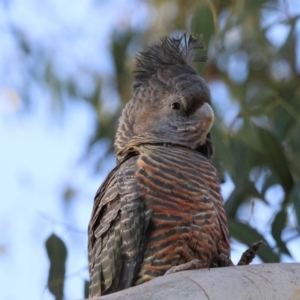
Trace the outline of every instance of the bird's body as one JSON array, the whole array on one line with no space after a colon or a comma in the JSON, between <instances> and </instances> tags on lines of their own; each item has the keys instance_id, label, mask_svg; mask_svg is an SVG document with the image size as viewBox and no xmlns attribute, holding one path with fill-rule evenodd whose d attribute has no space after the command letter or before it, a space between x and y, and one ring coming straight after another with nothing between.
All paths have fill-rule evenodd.
<instances>
[{"instance_id":1,"label":"bird's body","mask_svg":"<svg viewBox=\"0 0 300 300\"><path fill-rule=\"evenodd\" d=\"M191 56L196 48L196 40L191 37L188 40L185 36L180 39L164 39L161 45L152 46L149 52L142 54L137 64L137 72L132 99L127 105L121 117L115 144L118 163L97 192L89 228L89 264L91 280L90 293L91 297L107 294L146 282L158 276L164 275L168 269L198 259L203 263L203 267L218 265L217 257L221 254L229 258L230 247L228 228L219 184L215 168L211 164L212 145L209 133L213 120L213 113L210 107L210 93L204 81L190 65Z\"/></svg>"},{"instance_id":2,"label":"bird's body","mask_svg":"<svg viewBox=\"0 0 300 300\"><path fill-rule=\"evenodd\" d=\"M141 151L137 163L136 174L138 185L146 205L153 213L147 246L138 276L136 284L142 283L158 276L164 275L167 270L174 266L188 262L194 259L199 259L205 263L207 267L211 266L215 258L220 252L229 255L228 232L227 227L222 231L222 224L226 225L226 219L221 199L220 188L215 170L207 159L198 152L182 147L150 145L141 146Z\"/></svg>"}]
</instances>

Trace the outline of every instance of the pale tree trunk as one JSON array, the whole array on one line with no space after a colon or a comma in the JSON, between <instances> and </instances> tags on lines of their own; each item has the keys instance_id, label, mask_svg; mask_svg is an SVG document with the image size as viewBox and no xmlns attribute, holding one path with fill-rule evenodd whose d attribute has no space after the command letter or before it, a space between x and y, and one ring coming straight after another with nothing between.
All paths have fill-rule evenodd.
<instances>
[{"instance_id":1,"label":"pale tree trunk","mask_svg":"<svg viewBox=\"0 0 300 300\"><path fill-rule=\"evenodd\" d=\"M170 275L159 277L147 283L109 295L92 299L111 300L119 299L126 300L134 299L141 300L151 299L156 300L168 299L173 300L240 300L248 299L259 300L300 300L300 263L291 263L287 264L280 263L276 264L264 264L247 266L229 267L195 270L180 272Z\"/></svg>"}]
</instances>

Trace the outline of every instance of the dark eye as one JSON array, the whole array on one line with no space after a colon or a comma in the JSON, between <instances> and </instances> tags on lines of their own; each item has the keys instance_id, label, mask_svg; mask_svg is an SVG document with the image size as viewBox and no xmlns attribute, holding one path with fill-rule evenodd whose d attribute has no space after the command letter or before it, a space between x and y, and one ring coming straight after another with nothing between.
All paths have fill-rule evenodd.
<instances>
[{"instance_id":1,"label":"dark eye","mask_svg":"<svg viewBox=\"0 0 300 300\"><path fill-rule=\"evenodd\" d=\"M173 102L172 104L172 108L176 110L179 110L180 108L180 103L178 102Z\"/></svg>"}]
</instances>

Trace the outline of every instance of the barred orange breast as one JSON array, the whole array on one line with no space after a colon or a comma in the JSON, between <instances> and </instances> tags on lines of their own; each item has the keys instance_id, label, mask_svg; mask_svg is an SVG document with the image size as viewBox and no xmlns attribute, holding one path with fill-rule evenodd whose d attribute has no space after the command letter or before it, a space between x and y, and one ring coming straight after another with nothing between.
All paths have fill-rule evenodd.
<instances>
[{"instance_id":1,"label":"barred orange breast","mask_svg":"<svg viewBox=\"0 0 300 300\"><path fill-rule=\"evenodd\" d=\"M140 153L137 163L137 169L136 173L140 194L144 199L146 206L153 211L151 223L149 240L141 267L135 284L139 284L162 275L171 267L180 264L196 259L200 259L208 266L212 265L216 256L221 253L229 256L230 249L229 236L221 191L215 168L211 164L209 160L199 153L188 148L168 145L149 145L140 146Z\"/></svg>"}]
</instances>

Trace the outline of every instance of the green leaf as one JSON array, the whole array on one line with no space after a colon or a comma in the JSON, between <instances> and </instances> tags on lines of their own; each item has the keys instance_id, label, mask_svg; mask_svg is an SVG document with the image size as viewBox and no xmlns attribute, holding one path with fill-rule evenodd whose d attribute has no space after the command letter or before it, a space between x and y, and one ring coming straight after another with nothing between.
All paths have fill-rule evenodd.
<instances>
[{"instance_id":1,"label":"green leaf","mask_svg":"<svg viewBox=\"0 0 300 300\"><path fill-rule=\"evenodd\" d=\"M214 26L214 16L215 12L211 10L213 9L207 5L199 5L197 10L193 17L191 27L193 34L198 35L203 34L203 36L206 44L207 46L210 39L210 38L214 33L216 28Z\"/></svg>"},{"instance_id":2,"label":"green leaf","mask_svg":"<svg viewBox=\"0 0 300 300\"><path fill-rule=\"evenodd\" d=\"M245 5L245 7L244 9L246 13L257 12L257 10L261 9L261 8L267 1L272 2L276 2L273 0L274 1L266 0L253 0L251 1L246 1L244 5Z\"/></svg>"},{"instance_id":3,"label":"green leaf","mask_svg":"<svg viewBox=\"0 0 300 300\"><path fill-rule=\"evenodd\" d=\"M89 288L90 282L86 280L84 282L84 297L85 299L89 298Z\"/></svg>"},{"instance_id":4,"label":"green leaf","mask_svg":"<svg viewBox=\"0 0 300 300\"><path fill-rule=\"evenodd\" d=\"M230 233L230 236L247 245L250 247L253 243L258 241L261 240L265 241L266 245L263 245L259 251L258 252L258 256L265 262L271 263L278 262L280 258L279 255L275 254L262 235L259 233L253 228L246 224L233 219L229 219L228 222L229 229Z\"/></svg>"},{"instance_id":5,"label":"green leaf","mask_svg":"<svg viewBox=\"0 0 300 300\"><path fill-rule=\"evenodd\" d=\"M65 275L65 266L67 254L67 250L65 245L59 237L53 234L46 240L46 248L47 252L50 262L50 266L48 278L48 287L50 291L55 297L56 300L62 300L63 298L64 281Z\"/></svg>"},{"instance_id":6,"label":"green leaf","mask_svg":"<svg viewBox=\"0 0 300 300\"><path fill-rule=\"evenodd\" d=\"M232 192L229 197L225 203L225 208L226 214L228 217L235 218L237 211L241 204L241 203L245 201L245 198L243 192L241 188L236 187Z\"/></svg>"},{"instance_id":7,"label":"green leaf","mask_svg":"<svg viewBox=\"0 0 300 300\"><path fill-rule=\"evenodd\" d=\"M277 214L272 224L272 235L276 242L277 242L277 246L279 247L280 251L290 256L292 256L291 255L285 244L282 240L281 238L282 232L286 224L287 218L287 214L285 209L281 209Z\"/></svg>"},{"instance_id":8,"label":"green leaf","mask_svg":"<svg viewBox=\"0 0 300 300\"><path fill-rule=\"evenodd\" d=\"M245 118L244 113L242 114L243 118L243 126L236 135L235 138L242 142L243 142L244 146L248 152L250 150L255 152L256 153L261 153L262 151L262 146L259 140L258 141L255 125L251 120L249 120L247 116ZM254 161L257 162L257 159Z\"/></svg>"},{"instance_id":9,"label":"green leaf","mask_svg":"<svg viewBox=\"0 0 300 300\"><path fill-rule=\"evenodd\" d=\"M232 159L230 169L231 167L231 172L230 172L232 179L237 187L241 187L244 182L245 178L247 178L250 170L249 165L249 160L250 152L249 147L242 141L239 140L235 138L231 138L229 144L229 148L231 152L234 157L234 159Z\"/></svg>"},{"instance_id":10,"label":"green leaf","mask_svg":"<svg viewBox=\"0 0 300 300\"><path fill-rule=\"evenodd\" d=\"M290 171L287 159L285 155L283 147L276 137L269 131L260 127L256 126L257 132L258 132L258 136L263 147L266 162L272 171L275 172L282 186L287 194L292 188L294 184L291 172Z\"/></svg>"},{"instance_id":11,"label":"green leaf","mask_svg":"<svg viewBox=\"0 0 300 300\"><path fill-rule=\"evenodd\" d=\"M265 195L266 191L272 186L278 184L279 182L278 178L275 173L270 173L272 174L267 175L263 184L261 193L263 194L261 195Z\"/></svg>"},{"instance_id":12,"label":"green leaf","mask_svg":"<svg viewBox=\"0 0 300 300\"><path fill-rule=\"evenodd\" d=\"M215 13L212 9L212 7L207 6L209 5L204 5L200 4L197 9L195 14L193 16L191 24L191 33L192 31L195 36L201 36L204 45L206 48L209 44L210 40L214 33L216 29L216 21L217 21ZM201 75L207 66L207 64L197 64L197 70ZM206 53L199 53L198 56L206 55Z\"/></svg>"},{"instance_id":13,"label":"green leaf","mask_svg":"<svg viewBox=\"0 0 300 300\"><path fill-rule=\"evenodd\" d=\"M251 103L250 101L251 106L248 108L251 109L251 107L258 107L256 106L267 108L265 107L277 105L276 101L274 105L274 96L275 92L273 89L266 87L262 88L259 88L254 94L252 98L251 96Z\"/></svg>"},{"instance_id":14,"label":"green leaf","mask_svg":"<svg viewBox=\"0 0 300 300\"><path fill-rule=\"evenodd\" d=\"M241 204L242 203L247 201L252 198L260 199L262 201L266 204L268 204L264 197L257 189L254 183L247 179L242 183L238 185L237 185L225 203L225 207L226 213L229 217L235 217L236 214Z\"/></svg>"},{"instance_id":15,"label":"green leaf","mask_svg":"<svg viewBox=\"0 0 300 300\"><path fill-rule=\"evenodd\" d=\"M293 203L294 207L298 222L298 226L300 226L300 181L298 181L297 185L296 183L289 197L289 202L292 203Z\"/></svg>"}]
</instances>

